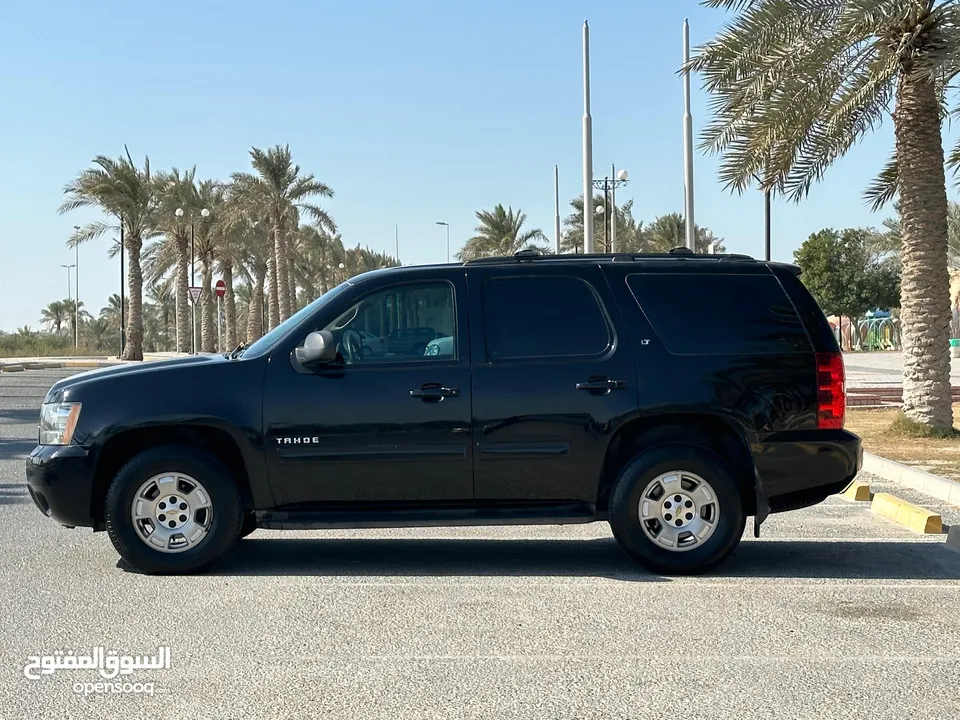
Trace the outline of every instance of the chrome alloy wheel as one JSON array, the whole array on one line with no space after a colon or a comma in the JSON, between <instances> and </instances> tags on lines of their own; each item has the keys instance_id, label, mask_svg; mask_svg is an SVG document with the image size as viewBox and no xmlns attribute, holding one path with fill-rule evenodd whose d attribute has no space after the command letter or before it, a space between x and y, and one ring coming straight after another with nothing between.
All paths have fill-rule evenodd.
<instances>
[{"instance_id":1,"label":"chrome alloy wheel","mask_svg":"<svg viewBox=\"0 0 960 720\"><path fill-rule=\"evenodd\" d=\"M677 470L661 474L646 486L639 502L639 515L640 523L647 537L660 547L676 552L683 552L700 546L710 538L716 529L720 514L719 500L714 490L706 480L692 472Z\"/></svg>"},{"instance_id":2,"label":"chrome alloy wheel","mask_svg":"<svg viewBox=\"0 0 960 720\"><path fill-rule=\"evenodd\" d=\"M164 473L154 476L143 483L137 491L132 502L131 516L134 528L140 540L153 549L167 553L177 553L195 547L205 539L211 527L213 516L212 500L203 485L190 476L180 473Z\"/></svg>"}]
</instances>

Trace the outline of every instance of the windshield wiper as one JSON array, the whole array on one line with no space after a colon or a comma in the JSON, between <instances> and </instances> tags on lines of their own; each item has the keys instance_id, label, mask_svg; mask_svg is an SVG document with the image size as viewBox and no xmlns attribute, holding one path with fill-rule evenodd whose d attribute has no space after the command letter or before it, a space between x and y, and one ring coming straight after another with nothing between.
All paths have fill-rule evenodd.
<instances>
[{"instance_id":1,"label":"windshield wiper","mask_svg":"<svg viewBox=\"0 0 960 720\"><path fill-rule=\"evenodd\" d=\"M241 342L235 349L225 356L229 359L235 359L239 357L246 348L246 343Z\"/></svg>"}]
</instances>

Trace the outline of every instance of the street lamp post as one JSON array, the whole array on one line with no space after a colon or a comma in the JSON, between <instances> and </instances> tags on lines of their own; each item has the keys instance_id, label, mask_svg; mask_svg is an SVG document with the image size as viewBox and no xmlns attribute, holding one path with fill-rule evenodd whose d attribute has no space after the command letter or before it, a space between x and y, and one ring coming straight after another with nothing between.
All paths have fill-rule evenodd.
<instances>
[{"instance_id":1,"label":"street lamp post","mask_svg":"<svg viewBox=\"0 0 960 720\"><path fill-rule=\"evenodd\" d=\"M606 211L610 218L604 222L604 233L606 249L611 253L616 252L616 216L615 189L628 183L628 174L626 170L621 169L618 174L612 164L610 176L592 181L595 188L603 190L605 207L602 211L598 206L598 214ZM610 205L609 212L606 206Z\"/></svg>"},{"instance_id":2,"label":"street lamp post","mask_svg":"<svg viewBox=\"0 0 960 720\"><path fill-rule=\"evenodd\" d=\"M75 279L76 291L75 314L74 322L75 348L79 349L79 259L79 240L80 226L74 225L75 234L74 238L75 244Z\"/></svg>"},{"instance_id":3,"label":"street lamp post","mask_svg":"<svg viewBox=\"0 0 960 720\"><path fill-rule=\"evenodd\" d=\"M447 227L446 228L446 246L447 262L450 263L450 245L449 224L438 220L435 224Z\"/></svg>"},{"instance_id":4,"label":"street lamp post","mask_svg":"<svg viewBox=\"0 0 960 720\"><path fill-rule=\"evenodd\" d=\"M70 269L76 266L73 264L61 264L60 266L67 269L68 298L68 300L72 300L72 295L70 275Z\"/></svg>"},{"instance_id":5,"label":"street lamp post","mask_svg":"<svg viewBox=\"0 0 960 720\"><path fill-rule=\"evenodd\" d=\"M191 289L195 286L195 246L194 242L195 232L195 225L192 210L190 214L191 219L190 224L191 268L191 279L190 283L191 293L191 310L192 318L191 341L191 353L196 355L196 305L199 294L195 300ZM181 219L184 215L184 210L178 207L175 211L175 215ZM200 213L203 218L209 217L210 212L207 208L203 208Z\"/></svg>"}]
</instances>

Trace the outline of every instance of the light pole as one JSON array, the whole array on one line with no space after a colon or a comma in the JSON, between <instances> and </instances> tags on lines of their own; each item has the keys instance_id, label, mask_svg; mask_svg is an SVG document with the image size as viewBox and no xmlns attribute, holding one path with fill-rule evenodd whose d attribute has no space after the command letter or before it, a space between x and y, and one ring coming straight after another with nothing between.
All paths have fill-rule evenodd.
<instances>
[{"instance_id":1,"label":"light pole","mask_svg":"<svg viewBox=\"0 0 960 720\"><path fill-rule=\"evenodd\" d=\"M76 266L73 264L61 264L60 266L67 269L68 298L68 300L72 300L72 295L70 275L70 269Z\"/></svg>"},{"instance_id":2,"label":"light pole","mask_svg":"<svg viewBox=\"0 0 960 720\"><path fill-rule=\"evenodd\" d=\"M436 224L442 226L446 226L446 246L447 262L450 263L450 247L449 224L441 221L437 221Z\"/></svg>"},{"instance_id":3,"label":"light pole","mask_svg":"<svg viewBox=\"0 0 960 720\"><path fill-rule=\"evenodd\" d=\"M75 349L79 348L79 269L79 240L80 226L74 226L75 236L74 234L75 250L75 264L76 268L75 273L76 296L75 309L74 327L75 341Z\"/></svg>"},{"instance_id":4,"label":"light pole","mask_svg":"<svg viewBox=\"0 0 960 720\"><path fill-rule=\"evenodd\" d=\"M604 205L609 207L609 220L604 221L604 233L607 252L616 252L616 216L615 189L628 183L628 171L621 169L618 174L612 164L611 169L611 175L600 180L593 180L594 187L603 191L604 195Z\"/></svg>"},{"instance_id":5,"label":"light pole","mask_svg":"<svg viewBox=\"0 0 960 720\"><path fill-rule=\"evenodd\" d=\"M195 246L194 242L195 232L195 227L193 217L193 213L191 210L190 214L191 222L190 220L191 269L190 291L191 303L192 324L191 337L191 353L196 355L196 304L199 297L199 293L194 293L195 281ZM181 208L177 208L174 213L178 218L182 218L185 211ZM203 208L199 214L204 218L209 217L210 212L207 208Z\"/></svg>"}]
</instances>

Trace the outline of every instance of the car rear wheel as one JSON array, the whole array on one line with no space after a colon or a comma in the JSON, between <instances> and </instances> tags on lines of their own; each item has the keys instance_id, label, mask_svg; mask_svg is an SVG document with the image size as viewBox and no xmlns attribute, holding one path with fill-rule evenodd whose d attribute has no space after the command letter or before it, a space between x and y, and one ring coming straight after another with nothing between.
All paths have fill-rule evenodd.
<instances>
[{"instance_id":1,"label":"car rear wheel","mask_svg":"<svg viewBox=\"0 0 960 720\"><path fill-rule=\"evenodd\" d=\"M726 559L738 544L744 531L745 517L739 486L731 468L720 456L700 446L673 443L652 448L634 457L620 472L611 495L609 519L614 536L627 554L646 569L663 574L696 574L708 571Z\"/></svg>"},{"instance_id":2,"label":"car rear wheel","mask_svg":"<svg viewBox=\"0 0 960 720\"><path fill-rule=\"evenodd\" d=\"M105 525L112 543L123 559L137 571L153 574L171 574L188 573L203 569L232 547L242 532L244 515L240 494L229 472L217 458L202 450L187 446L168 445L145 450L130 460L115 477L107 493L105 503Z\"/></svg>"}]
</instances>

